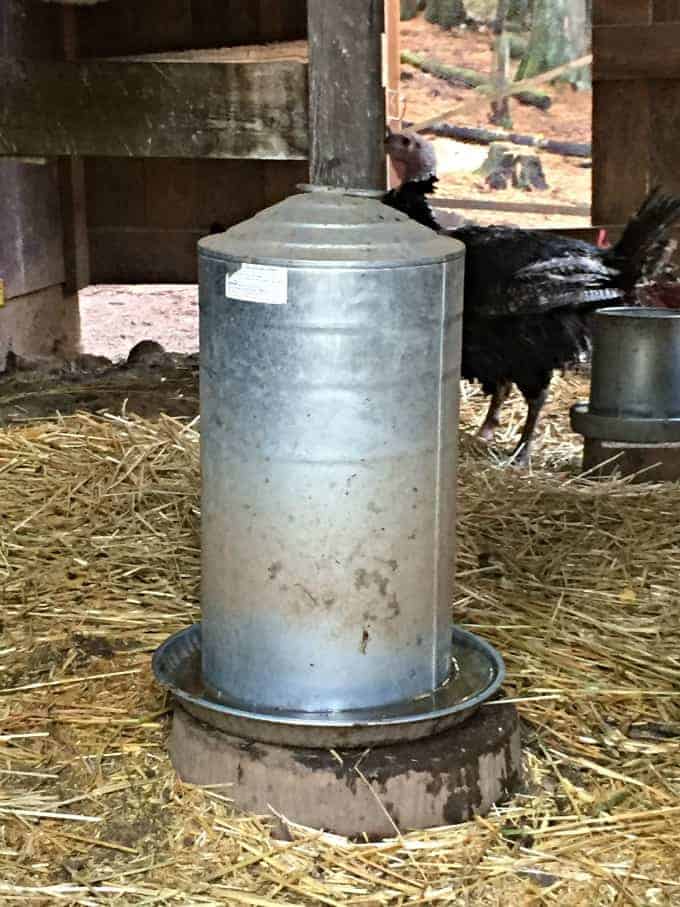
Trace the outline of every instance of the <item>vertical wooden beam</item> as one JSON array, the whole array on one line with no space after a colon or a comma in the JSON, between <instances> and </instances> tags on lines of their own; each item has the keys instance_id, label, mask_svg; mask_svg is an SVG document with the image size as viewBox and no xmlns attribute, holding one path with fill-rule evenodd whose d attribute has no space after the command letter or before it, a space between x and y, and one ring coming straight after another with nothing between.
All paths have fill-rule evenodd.
<instances>
[{"instance_id":1,"label":"vertical wooden beam","mask_svg":"<svg viewBox=\"0 0 680 907\"><path fill-rule=\"evenodd\" d=\"M680 21L680 0L654 0L653 11L653 22L676 22Z\"/></svg>"},{"instance_id":2,"label":"vertical wooden beam","mask_svg":"<svg viewBox=\"0 0 680 907\"><path fill-rule=\"evenodd\" d=\"M596 77L593 86L592 143L592 224L623 224L644 198L649 188L650 164L650 82L646 79L618 81L599 81ZM593 72L597 71L600 60L601 41L597 38L599 26L638 25L641 31L652 22L653 0L593 0Z\"/></svg>"},{"instance_id":3,"label":"vertical wooden beam","mask_svg":"<svg viewBox=\"0 0 680 907\"><path fill-rule=\"evenodd\" d=\"M326 0L308 0L309 78L310 179L313 184L347 188L383 189L387 180L384 147L385 127L385 96L383 84L382 39L384 28L384 0L343 0L337 3Z\"/></svg>"},{"instance_id":4,"label":"vertical wooden beam","mask_svg":"<svg viewBox=\"0 0 680 907\"><path fill-rule=\"evenodd\" d=\"M401 65L400 56L400 0L385 0L385 25L386 47L384 53L386 93L387 124L392 131L400 131L402 124L401 113L400 72ZM389 161L388 168L388 182L390 186L398 185L399 179L393 165Z\"/></svg>"},{"instance_id":5,"label":"vertical wooden beam","mask_svg":"<svg viewBox=\"0 0 680 907\"><path fill-rule=\"evenodd\" d=\"M59 166L63 232L63 247L65 278L65 293L73 294L90 283L89 237L87 228L85 172L83 159L79 157L60 158ZM66 60L76 60L78 55L76 8L72 6L64 6L62 11L64 56Z\"/></svg>"}]
</instances>

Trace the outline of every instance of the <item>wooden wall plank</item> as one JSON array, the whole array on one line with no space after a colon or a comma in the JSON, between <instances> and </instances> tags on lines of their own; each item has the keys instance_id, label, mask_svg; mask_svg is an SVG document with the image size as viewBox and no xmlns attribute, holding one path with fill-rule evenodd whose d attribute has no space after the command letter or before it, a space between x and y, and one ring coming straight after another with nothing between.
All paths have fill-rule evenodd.
<instances>
[{"instance_id":1,"label":"wooden wall plank","mask_svg":"<svg viewBox=\"0 0 680 907\"><path fill-rule=\"evenodd\" d=\"M654 0L653 7L653 22L680 22L680 0Z\"/></svg>"},{"instance_id":2,"label":"wooden wall plank","mask_svg":"<svg viewBox=\"0 0 680 907\"><path fill-rule=\"evenodd\" d=\"M304 161L269 161L264 164L264 181L265 195L263 207L271 206L296 193L298 184L309 183L309 176L308 163Z\"/></svg>"},{"instance_id":3,"label":"wooden wall plank","mask_svg":"<svg viewBox=\"0 0 680 907\"><path fill-rule=\"evenodd\" d=\"M307 181L307 164L303 161L260 161L157 159L90 158L86 160L92 282L192 282L196 280L196 241L208 232L213 221L228 226L253 216L257 211L294 193L297 183Z\"/></svg>"},{"instance_id":4,"label":"wooden wall plank","mask_svg":"<svg viewBox=\"0 0 680 907\"><path fill-rule=\"evenodd\" d=\"M82 158L75 156L59 160L60 185L63 228L63 245L65 280L65 291L69 294L73 294L90 283L89 258L89 241L87 233L86 208L86 190L84 162ZM76 11L73 6L64 6L62 10L62 39L63 55L66 60L73 61L78 58L78 41Z\"/></svg>"},{"instance_id":5,"label":"wooden wall plank","mask_svg":"<svg viewBox=\"0 0 680 907\"><path fill-rule=\"evenodd\" d=\"M265 174L273 162L247 161L206 161L196 161L196 226L205 230L214 222L220 222L227 227L249 217L266 206L265 187Z\"/></svg>"},{"instance_id":6,"label":"wooden wall plank","mask_svg":"<svg viewBox=\"0 0 680 907\"><path fill-rule=\"evenodd\" d=\"M97 227L90 230L90 252L93 283L192 283L197 281L197 258L196 243L207 231L195 230L185 230L118 228Z\"/></svg>"},{"instance_id":7,"label":"wooden wall plank","mask_svg":"<svg viewBox=\"0 0 680 907\"><path fill-rule=\"evenodd\" d=\"M0 155L98 155L107 156L252 158L269 159L304 158L307 152L306 109L307 81L305 64L294 60L263 63L141 63L97 61L47 64L40 61L0 60L0 79L5 88L5 102L0 108Z\"/></svg>"},{"instance_id":8,"label":"wooden wall plank","mask_svg":"<svg viewBox=\"0 0 680 907\"><path fill-rule=\"evenodd\" d=\"M259 27L257 40L263 42L297 40L306 38L307 32L307 5L305 0L259 0Z\"/></svg>"},{"instance_id":9,"label":"wooden wall plank","mask_svg":"<svg viewBox=\"0 0 680 907\"><path fill-rule=\"evenodd\" d=\"M188 159L146 159L143 161L146 223L148 227L175 229L196 227L196 162Z\"/></svg>"},{"instance_id":10,"label":"wooden wall plank","mask_svg":"<svg viewBox=\"0 0 680 907\"><path fill-rule=\"evenodd\" d=\"M0 57L11 57L20 56L47 59L59 59L62 51L60 23L61 7L51 4L31 4L29 8L25 0L0 0Z\"/></svg>"},{"instance_id":11,"label":"wooden wall plank","mask_svg":"<svg viewBox=\"0 0 680 907\"><path fill-rule=\"evenodd\" d=\"M20 296L64 281L64 267L62 243L62 223L57 163L32 164L0 160L0 271L5 282L6 298Z\"/></svg>"},{"instance_id":12,"label":"wooden wall plank","mask_svg":"<svg viewBox=\"0 0 680 907\"><path fill-rule=\"evenodd\" d=\"M624 223L634 208L643 200L649 185L649 146L650 124L649 90L647 82L596 82L593 95L593 124L592 223Z\"/></svg>"},{"instance_id":13,"label":"wooden wall plank","mask_svg":"<svg viewBox=\"0 0 680 907\"><path fill-rule=\"evenodd\" d=\"M146 200L144 163L143 159L110 158L86 158L85 163L86 191L87 199L87 220L90 227L107 226L135 226L142 227L146 225Z\"/></svg>"},{"instance_id":14,"label":"wooden wall plank","mask_svg":"<svg viewBox=\"0 0 680 907\"><path fill-rule=\"evenodd\" d=\"M611 26L600 26L593 28L593 76L594 80L615 79L660 79L680 77L680 22L674 23L656 23L643 28L633 25Z\"/></svg>"},{"instance_id":15,"label":"wooden wall plank","mask_svg":"<svg viewBox=\"0 0 680 907\"><path fill-rule=\"evenodd\" d=\"M652 21L652 0L592 0L592 20L593 26L605 25L648 24Z\"/></svg>"},{"instance_id":16,"label":"wooden wall plank","mask_svg":"<svg viewBox=\"0 0 680 907\"><path fill-rule=\"evenodd\" d=\"M82 56L87 58L147 53L196 48L207 48L273 41L302 39L306 36L306 3L302 0L143 0L110 0L106 3L77 7L79 37Z\"/></svg>"},{"instance_id":17,"label":"wooden wall plank","mask_svg":"<svg viewBox=\"0 0 680 907\"><path fill-rule=\"evenodd\" d=\"M91 5L81 5L77 7L77 22L79 50L82 57L99 57L167 50L173 50L191 46L192 21L190 0L146 0L139 2L132 0L108 0L108 2Z\"/></svg>"},{"instance_id":18,"label":"wooden wall plank","mask_svg":"<svg viewBox=\"0 0 680 907\"><path fill-rule=\"evenodd\" d=\"M650 149L650 181L652 185L659 184L666 190L680 195L680 173L678 144L680 137L680 80L675 81L666 80L652 83L649 90L650 102L650 128L647 139Z\"/></svg>"},{"instance_id":19,"label":"wooden wall plank","mask_svg":"<svg viewBox=\"0 0 680 907\"><path fill-rule=\"evenodd\" d=\"M60 180L65 292L69 295L90 284L89 242L87 230L85 169L83 158L60 158L59 163L59 176Z\"/></svg>"},{"instance_id":20,"label":"wooden wall plank","mask_svg":"<svg viewBox=\"0 0 680 907\"><path fill-rule=\"evenodd\" d=\"M242 44L257 43L263 39L259 37L260 33L260 20L258 3L253 0L246 2L242 0L192 0L191 4L192 26L190 35L185 42L185 47L192 48L227 46L233 46Z\"/></svg>"}]
</instances>

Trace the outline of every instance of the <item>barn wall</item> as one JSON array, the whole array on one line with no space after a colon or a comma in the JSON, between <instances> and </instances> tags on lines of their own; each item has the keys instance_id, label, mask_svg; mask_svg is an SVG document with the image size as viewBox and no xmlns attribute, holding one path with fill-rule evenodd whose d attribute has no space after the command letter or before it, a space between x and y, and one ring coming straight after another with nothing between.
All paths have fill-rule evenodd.
<instances>
[{"instance_id":1,"label":"barn wall","mask_svg":"<svg viewBox=\"0 0 680 907\"><path fill-rule=\"evenodd\" d=\"M307 162L287 161L91 158L85 161L86 193L92 282L192 282L197 279L196 242L217 221L228 227L292 193L297 183L307 180ZM111 0L106 4L77 9L78 57L98 57L301 39L306 36L306 3L302 0L144 0Z\"/></svg>"},{"instance_id":2,"label":"barn wall","mask_svg":"<svg viewBox=\"0 0 680 907\"><path fill-rule=\"evenodd\" d=\"M643 199L651 187L658 184L666 190L680 194L680 172L677 149L680 139L680 0L593 0L594 89L593 104L593 223L622 224Z\"/></svg>"},{"instance_id":3,"label":"barn wall","mask_svg":"<svg viewBox=\"0 0 680 907\"><path fill-rule=\"evenodd\" d=\"M78 310L73 297L65 296L63 285L65 274L60 170L56 160L30 163L8 159L0 159L0 274L4 280L6 304L0 308L0 370L9 349L26 356L75 351L79 338ZM0 0L0 58L18 57L44 59L58 59L63 56L63 33L60 7L40 3L28 5L21 0Z\"/></svg>"},{"instance_id":4,"label":"barn wall","mask_svg":"<svg viewBox=\"0 0 680 907\"><path fill-rule=\"evenodd\" d=\"M86 177L92 282L196 282L196 244L199 238L207 234L212 223L219 222L228 227L293 193L297 182L307 181L307 163L298 161L260 161L97 158L86 161Z\"/></svg>"},{"instance_id":5,"label":"barn wall","mask_svg":"<svg viewBox=\"0 0 680 907\"><path fill-rule=\"evenodd\" d=\"M259 43L304 38L306 33L306 0L142 0L110 0L106 3L77 9L80 57L96 57Z\"/></svg>"}]
</instances>

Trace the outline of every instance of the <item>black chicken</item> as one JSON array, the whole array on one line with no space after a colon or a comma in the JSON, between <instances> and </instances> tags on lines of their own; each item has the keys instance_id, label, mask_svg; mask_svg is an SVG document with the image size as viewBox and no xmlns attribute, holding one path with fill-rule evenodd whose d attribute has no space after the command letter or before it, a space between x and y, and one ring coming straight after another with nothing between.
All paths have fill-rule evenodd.
<instances>
[{"instance_id":1,"label":"black chicken","mask_svg":"<svg viewBox=\"0 0 680 907\"><path fill-rule=\"evenodd\" d=\"M407 133L389 133L385 146L403 182L384 196L383 201L422 224L460 240L466 247L461 377L480 382L484 393L493 397L479 434L489 441L499 424L499 412L514 382L528 403L528 414L513 460L526 465L539 415L546 399L553 372L575 365L590 348L589 313L604 305L633 304L635 287L652 279L666 267L675 245L669 240L669 229L680 217L680 199L653 191L629 223L620 239L612 249L602 249L578 240L518 228L469 226L443 230L425 197L436 189L434 148L425 138Z\"/></svg>"}]
</instances>

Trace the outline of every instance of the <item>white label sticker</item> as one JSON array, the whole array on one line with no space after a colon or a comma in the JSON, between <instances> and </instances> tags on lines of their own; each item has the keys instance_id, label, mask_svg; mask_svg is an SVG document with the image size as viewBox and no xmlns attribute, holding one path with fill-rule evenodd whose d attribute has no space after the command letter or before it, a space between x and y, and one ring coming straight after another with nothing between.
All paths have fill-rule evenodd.
<instances>
[{"instance_id":1,"label":"white label sticker","mask_svg":"<svg viewBox=\"0 0 680 907\"><path fill-rule=\"evenodd\" d=\"M284 267L248 264L244 263L234 274L226 276L225 294L227 298L242 301L267 304L283 305L287 304L288 288L288 270Z\"/></svg>"}]
</instances>

